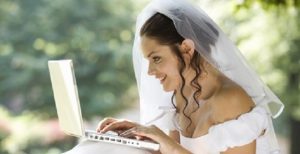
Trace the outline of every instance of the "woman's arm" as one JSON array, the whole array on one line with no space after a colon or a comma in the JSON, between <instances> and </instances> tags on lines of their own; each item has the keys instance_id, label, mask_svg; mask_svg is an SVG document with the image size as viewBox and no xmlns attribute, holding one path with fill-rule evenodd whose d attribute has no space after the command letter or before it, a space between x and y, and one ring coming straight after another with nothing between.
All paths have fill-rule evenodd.
<instances>
[{"instance_id":1,"label":"woman's arm","mask_svg":"<svg viewBox=\"0 0 300 154\"><path fill-rule=\"evenodd\" d=\"M178 131L176 130L171 130L173 131L169 131L169 137L178 143L180 143L180 136ZM161 152L159 151L154 151L156 152L152 152L152 154L161 154Z\"/></svg>"},{"instance_id":2,"label":"woman's arm","mask_svg":"<svg viewBox=\"0 0 300 154\"><path fill-rule=\"evenodd\" d=\"M176 130L171 130L173 131L169 131L169 137L176 141L176 142L180 144L180 135L178 131Z\"/></svg>"}]
</instances>

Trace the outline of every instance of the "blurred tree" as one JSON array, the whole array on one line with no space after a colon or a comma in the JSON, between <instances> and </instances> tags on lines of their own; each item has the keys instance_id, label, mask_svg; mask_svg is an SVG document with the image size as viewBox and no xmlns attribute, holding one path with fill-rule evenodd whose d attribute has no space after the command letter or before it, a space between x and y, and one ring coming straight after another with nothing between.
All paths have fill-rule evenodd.
<instances>
[{"instance_id":1,"label":"blurred tree","mask_svg":"<svg viewBox=\"0 0 300 154\"><path fill-rule=\"evenodd\" d=\"M249 8L253 5L255 4L259 4L265 9L276 8L276 9L281 7L284 8L292 7L296 7L300 8L300 1L298 0L237 0L238 6L240 6L244 7Z\"/></svg>"},{"instance_id":2,"label":"blurred tree","mask_svg":"<svg viewBox=\"0 0 300 154\"><path fill-rule=\"evenodd\" d=\"M72 59L74 62L82 109L84 117L90 117L90 115L111 115L129 104L123 103L133 101L135 96L131 94L133 89L134 79L133 71L131 61L131 47L133 35L133 27L135 18L132 12L134 8L131 1L105 0L88 0L84 1L78 0L42 0L38 1L34 0L2 0L0 3L0 71L0 103L14 113L18 114L22 111L27 111L29 110L47 118L56 116L53 95L47 65L47 60L64 59Z\"/></svg>"},{"instance_id":3,"label":"blurred tree","mask_svg":"<svg viewBox=\"0 0 300 154\"><path fill-rule=\"evenodd\" d=\"M299 30L300 24L300 15L298 11L295 26L296 27L286 26L290 28L286 32L288 43L288 52L277 55L276 59L274 59L274 63L276 67L282 70L286 75L287 80L285 86L283 90L282 97L285 102L286 106L286 113L288 113L289 120L290 124L291 150L291 154L299 154L300 152L299 142L300 134L299 130L300 126L300 28ZM288 24L293 24L292 22ZM284 22L288 23L288 21Z\"/></svg>"},{"instance_id":4,"label":"blurred tree","mask_svg":"<svg viewBox=\"0 0 300 154\"><path fill-rule=\"evenodd\" d=\"M72 147L76 144L74 139L64 139L49 143L44 143L49 137L45 137L45 133L40 134L35 131L29 131L39 126L37 130L48 131L38 125L40 120L46 120L56 116L53 94L47 64L47 60L69 59L73 60L83 114L84 118L89 118L93 115L103 116L112 115L130 105L136 98L135 80L132 67L131 50L135 17L135 8L133 1L105 0L38 0L0 0L0 108L5 107L10 113L9 117L0 116L0 153L59 153ZM26 130L30 136L22 138L18 135ZM32 115L38 119L30 119L24 120L25 115ZM21 126L26 128L20 131ZM11 120L16 121L4 123ZM63 143L61 146L57 145Z\"/></svg>"},{"instance_id":5,"label":"blurred tree","mask_svg":"<svg viewBox=\"0 0 300 154\"><path fill-rule=\"evenodd\" d=\"M299 129L300 127L300 51L300 0L270 0L266 1L262 0L256 0L252 1L248 0L240 0L237 6L237 11L241 8L249 8L253 5L261 5L269 14L273 14L276 20L279 27L281 39L278 43L273 45L274 49L273 58L274 69L279 69L281 73L285 75L285 78L284 85L282 90L280 90L280 95L282 99L285 104L285 114L288 118L285 120L289 120L290 124L291 148L291 154L296 154L300 153L299 141L300 135ZM285 129L287 128L285 124Z\"/></svg>"}]
</instances>

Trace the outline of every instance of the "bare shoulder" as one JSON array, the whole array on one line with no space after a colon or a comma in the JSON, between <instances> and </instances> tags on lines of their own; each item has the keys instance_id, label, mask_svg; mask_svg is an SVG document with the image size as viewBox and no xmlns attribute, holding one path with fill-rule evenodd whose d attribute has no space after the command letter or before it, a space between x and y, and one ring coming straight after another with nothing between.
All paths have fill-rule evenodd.
<instances>
[{"instance_id":1,"label":"bare shoulder","mask_svg":"<svg viewBox=\"0 0 300 154\"><path fill-rule=\"evenodd\" d=\"M227 86L225 86L221 89L216 97L214 104L214 118L213 118L216 123L220 123L229 120L238 118L241 114L249 112L254 106L255 105L251 98L241 87L236 84L231 84Z\"/></svg>"}]
</instances>

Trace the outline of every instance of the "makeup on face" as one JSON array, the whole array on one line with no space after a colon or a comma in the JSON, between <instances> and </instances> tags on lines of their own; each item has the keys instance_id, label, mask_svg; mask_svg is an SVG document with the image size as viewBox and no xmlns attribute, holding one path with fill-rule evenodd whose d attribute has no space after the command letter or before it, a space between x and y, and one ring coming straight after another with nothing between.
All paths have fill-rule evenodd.
<instances>
[{"instance_id":1,"label":"makeup on face","mask_svg":"<svg viewBox=\"0 0 300 154\"><path fill-rule=\"evenodd\" d=\"M141 39L141 46L143 53L144 57L149 61L148 72L149 75L153 76L159 80L162 85L164 90L167 91L172 91L176 90L179 86L181 81L179 72L178 67L178 60L176 56L168 45L162 45L159 43L154 39L149 38L145 36L144 35Z\"/></svg>"}]
</instances>

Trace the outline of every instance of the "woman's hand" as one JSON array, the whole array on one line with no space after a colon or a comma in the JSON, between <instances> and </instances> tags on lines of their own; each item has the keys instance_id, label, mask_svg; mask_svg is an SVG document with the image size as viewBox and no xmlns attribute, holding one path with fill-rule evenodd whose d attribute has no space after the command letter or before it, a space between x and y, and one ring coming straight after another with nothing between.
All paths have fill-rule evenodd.
<instances>
[{"instance_id":1,"label":"woman's hand","mask_svg":"<svg viewBox=\"0 0 300 154\"><path fill-rule=\"evenodd\" d=\"M144 126L137 123L122 119L106 118L100 122L99 123L97 128L97 132L99 132L104 133L108 131L114 131L121 135L120 136L132 138L133 137L139 139L149 139L160 144L160 152L164 154L164 153L183 154L190 154L190 152L185 149L161 130L155 126L154 125L148 126Z\"/></svg>"},{"instance_id":2,"label":"woman's hand","mask_svg":"<svg viewBox=\"0 0 300 154\"><path fill-rule=\"evenodd\" d=\"M99 123L96 130L97 132L104 133L108 131L113 131L118 133L119 134L126 130L130 129L140 124L133 122L123 119L107 118L106 118L99 122Z\"/></svg>"},{"instance_id":3,"label":"woman's hand","mask_svg":"<svg viewBox=\"0 0 300 154\"><path fill-rule=\"evenodd\" d=\"M165 133L155 126L153 125L149 126L137 125L136 126L129 129L120 134L120 136L127 137L139 136L139 137L143 138L147 138L159 143L161 139L166 138L170 138Z\"/></svg>"},{"instance_id":4,"label":"woman's hand","mask_svg":"<svg viewBox=\"0 0 300 154\"><path fill-rule=\"evenodd\" d=\"M161 130L154 125L148 126L136 125L138 126L133 127L130 129L122 133L121 136L128 137L137 136L140 138L148 138L160 144L160 152L163 154L169 153L178 154L190 154L190 152L185 149L179 144L174 140L171 138Z\"/></svg>"}]
</instances>

